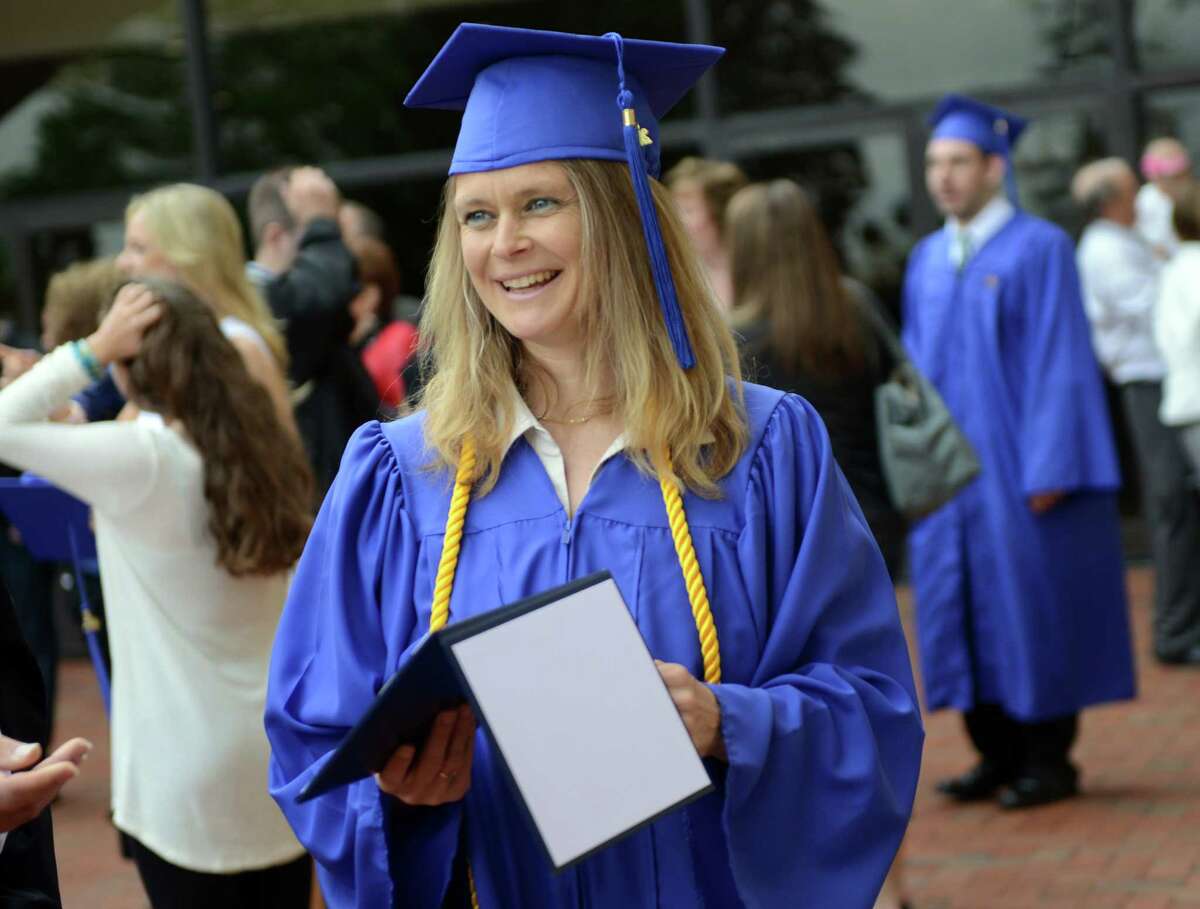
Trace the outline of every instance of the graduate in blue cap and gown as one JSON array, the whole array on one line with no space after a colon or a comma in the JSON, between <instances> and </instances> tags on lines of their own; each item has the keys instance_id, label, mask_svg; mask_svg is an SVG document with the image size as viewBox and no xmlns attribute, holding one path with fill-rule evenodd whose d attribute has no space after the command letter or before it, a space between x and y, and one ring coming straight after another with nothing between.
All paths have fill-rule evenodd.
<instances>
[{"instance_id":1,"label":"graduate in blue cap and gown","mask_svg":"<svg viewBox=\"0 0 1200 909\"><path fill-rule=\"evenodd\" d=\"M923 733L891 584L867 524L832 456L828 435L814 411L800 398L738 382L737 352L658 174L658 120L722 53L716 48L463 24L407 97L408 106L464 110L430 269L422 331L428 377L419 412L390 424L368 423L353 437L298 568L274 649L265 725L273 747L270 790L319 865L322 888L330 906L622 907L870 907L907 824L917 779ZM612 572L714 783L716 790L555 875L506 780L497 754L466 708L443 713L420 748L402 746L379 775L298 805L295 797L427 631L603 569Z\"/></svg>"},{"instance_id":2,"label":"graduate in blue cap and gown","mask_svg":"<svg viewBox=\"0 0 1200 909\"><path fill-rule=\"evenodd\" d=\"M945 227L920 241L910 257L903 295L904 341L919 368L931 379L980 457L983 472L957 498L913 528L910 553L927 707L963 710L969 735L980 754L978 766L938 787L960 801L998 797L1005 808L1029 807L1076 794L1078 773L1068 758L1082 707L1133 697L1134 684L1116 500L1120 480L1100 373L1092 350L1071 241L1062 229L1018 209L1009 153L1026 121L968 98L950 95L937 107L926 155L927 188L946 219Z\"/></svg>"}]
</instances>

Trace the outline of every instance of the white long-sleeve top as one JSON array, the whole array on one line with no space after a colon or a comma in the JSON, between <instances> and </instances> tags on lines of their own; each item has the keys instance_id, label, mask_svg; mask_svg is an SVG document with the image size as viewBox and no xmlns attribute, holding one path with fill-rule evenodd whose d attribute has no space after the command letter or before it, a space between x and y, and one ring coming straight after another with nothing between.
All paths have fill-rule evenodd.
<instances>
[{"instance_id":1,"label":"white long-sleeve top","mask_svg":"<svg viewBox=\"0 0 1200 909\"><path fill-rule=\"evenodd\" d=\"M1168 195L1152 183L1146 183L1140 189L1136 198L1136 206L1137 230L1150 246L1156 257L1161 261L1171 258L1178 250L1180 242L1173 225L1174 204Z\"/></svg>"},{"instance_id":2,"label":"white long-sleeve top","mask_svg":"<svg viewBox=\"0 0 1200 909\"><path fill-rule=\"evenodd\" d=\"M1155 336L1166 362L1167 373L1163 386L1163 396L1159 417L1166 425L1185 425L1200 422L1200 242L1184 242L1163 270L1155 322Z\"/></svg>"},{"instance_id":3,"label":"white long-sleeve top","mask_svg":"<svg viewBox=\"0 0 1200 909\"><path fill-rule=\"evenodd\" d=\"M1167 370L1154 338L1154 311L1159 289L1160 266L1149 246L1135 230L1106 219L1096 219L1084 230L1076 253L1086 313L1091 324L1093 344L1098 360L1112 380L1119 384L1135 381L1160 381Z\"/></svg>"},{"instance_id":4,"label":"white long-sleeve top","mask_svg":"<svg viewBox=\"0 0 1200 909\"><path fill-rule=\"evenodd\" d=\"M0 393L0 460L44 477L92 505L112 658L112 801L115 825L170 862L198 872L225 873L271 866L295 859L304 852L267 792L268 745L262 721L269 654L287 588L287 576L235 578L216 564L216 547L208 532L201 456L181 431L157 419L77 425L47 423L48 416L90 381L69 348L60 347Z\"/></svg>"}]
</instances>

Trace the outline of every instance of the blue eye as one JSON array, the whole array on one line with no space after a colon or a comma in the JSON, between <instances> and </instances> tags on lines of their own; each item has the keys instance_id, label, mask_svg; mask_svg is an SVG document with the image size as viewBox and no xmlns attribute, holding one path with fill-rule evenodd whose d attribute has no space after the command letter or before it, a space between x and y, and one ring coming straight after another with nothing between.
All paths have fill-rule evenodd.
<instances>
[{"instance_id":1,"label":"blue eye","mask_svg":"<svg viewBox=\"0 0 1200 909\"><path fill-rule=\"evenodd\" d=\"M483 210L473 210L465 214L463 218L463 225L474 227L481 226L491 217L489 213Z\"/></svg>"},{"instance_id":2,"label":"blue eye","mask_svg":"<svg viewBox=\"0 0 1200 909\"><path fill-rule=\"evenodd\" d=\"M527 210L534 212L541 212L550 210L558 205L558 201L552 198L544 197L540 197L530 201L527 206Z\"/></svg>"}]
</instances>

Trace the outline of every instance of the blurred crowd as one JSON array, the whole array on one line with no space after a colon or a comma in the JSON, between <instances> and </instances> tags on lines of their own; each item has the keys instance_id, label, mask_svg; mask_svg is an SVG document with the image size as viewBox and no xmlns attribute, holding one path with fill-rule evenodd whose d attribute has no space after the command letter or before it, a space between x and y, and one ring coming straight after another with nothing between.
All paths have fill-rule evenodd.
<instances>
[{"instance_id":1,"label":"blurred crowd","mask_svg":"<svg viewBox=\"0 0 1200 909\"><path fill-rule=\"evenodd\" d=\"M178 183L135 196L125 212L125 246L116 258L75 263L49 280L37 346L2 346L0 454L14 475L28 470L87 500L115 531L99 562L109 577L102 597L92 565L86 582L98 616L114 593L195 604L177 627L145 615L102 622L106 666L126 692L113 714L114 806L118 826L146 834L124 842L155 905L175 905L173 866L204 874L252 875L274 905L308 905L310 861L265 794L264 668L292 566L356 427L421 405L420 291L407 295L381 218L314 166L267 173L254 184L246 204L247 233L230 201L209 187ZM733 163L685 158L663 177L742 350L746 379L802 394L822 415L838 462L895 580L908 567L921 610L966 603L969 661L988 660L978 643L1012 616L982 612L970 593L978 584L1017 585L1007 596L1055 601L1054 586L1092 573L1091 603L1109 598L1123 610L1120 564L1096 567L1111 536L1084 552L1056 536L1018 544L1053 519L1071 536L1082 523L1115 527L1112 445L1107 410L1097 405L1101 371L1116 394L1133 442L1155 575L1154 642L1163 663L1200 667L1200 189L1184 145L1166 137L1151 142L1136 167L1115 157L1089 163L1076 174L1071 193L1088 220L1077 246L1004 200L1007 156L976 141L978 159L934 138L926 161L930 189L947 227L913 251L906 280L902 332L868 286L846 275L809 191L789 179L754 183ZM953 666L961 652L940 633L931 610L922 646L930 705L961 709L980 764L939 787L952 800L999 797L1005 808L1032 807L1076 794L1079 774L1068 758L1082 706L1132 695L1127 629L1115 618L1109 635L1111 687L1048 703L1036 664L997 680ZM937 514L916 522L897 505L882 454L878 391L909 361L936 389L978 454L984 477ZM50 607L57 570L29 554L17 526L0 522L0 566L22 636L33 653L52 718L59 636ZM1008 463L1025 412L1048 413L1038 431L1056 447L1037 468ZM74 741L44 785L49 797L68 780L87 744ZM224 793L212 792L207 751L224 729ZM0 737L3 767L32 767L41 758ZM898 863L877 905L895 909L906 901ZM157 754L162 776L128 773L133 750ZM931 299L972 311L952 325L931 312ZM148 556L145 540L175 538L174 556ZM1077 635L1078 613L1065 605L1055 620ZM182 709L169 688L205 690ZM183 804L168 793L191 788Z\"/></svg>"}]
</instances>

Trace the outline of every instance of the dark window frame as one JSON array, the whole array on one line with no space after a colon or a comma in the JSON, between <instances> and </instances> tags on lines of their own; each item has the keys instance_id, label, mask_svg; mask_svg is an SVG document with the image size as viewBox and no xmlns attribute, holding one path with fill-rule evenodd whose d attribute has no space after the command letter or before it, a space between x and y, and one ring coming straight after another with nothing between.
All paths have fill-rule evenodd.
<instances>
[{"instance_id":1,"label":"dark window frame","mask_svg":"<svg viewBox=\"0 0 1200 909\"><path fill-rule=\"evenodd\" d=\"M721 116L716 108L720 67L705 77L697 89L696 117L664 125L664 142L691 144L710 157L725 157L765 150L797 150L888 131L901 136L906 144L914 235L919 236L936 227L938 218L923 188L923 151L927 133L924 120L937 98L924 98L874 105L841 105L782 108ZM1106 142L1112 153L1134 161L1145 139L1141 103L1144 95L1159 89L1200 86L1200 66L1146 73L1138 71L1133 0L1106 0L1114 65L1107 78L1081 82L1029 84L981 94L983 98L1030 115L1102 105L1107 113ZM77 227L98 221L119 219L135 187L18 200L0 204L0 241L8 245L16 279L20 322L28 330L38 323L38 294L29 260L31 237L38 230ZM184 28L189 108L193 125L193 181L210 185L234 197L244 196L257 174L222 174L217 154L218 118L213 106L206 0L178 0ZM445 174L449 149L320 163L346 189L393 181L435 178ZM711 43L710 0L675 0L683 4L689 41Z\"/></svg>"}]
</instances>

